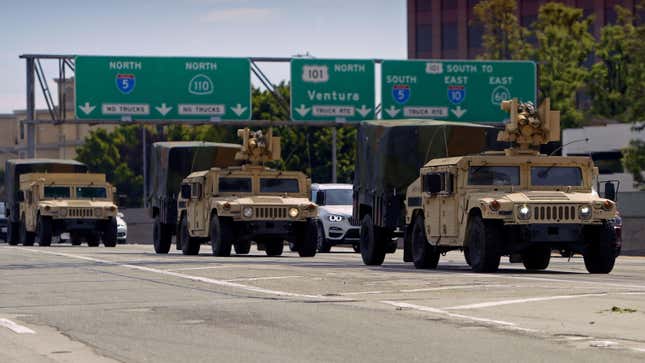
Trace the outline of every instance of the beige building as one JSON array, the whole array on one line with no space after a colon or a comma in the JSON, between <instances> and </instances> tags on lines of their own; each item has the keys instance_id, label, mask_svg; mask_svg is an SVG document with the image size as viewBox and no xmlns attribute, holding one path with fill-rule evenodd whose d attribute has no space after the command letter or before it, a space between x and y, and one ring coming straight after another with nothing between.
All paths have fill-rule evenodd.
<instances>
[{"instance_id":1,"label":"beige building","mask_svg":"<svg viewBox=\"0 0 645 363\"><path fill-rule=\"evenodd\" d=\"M98 128L104 128L110 131L114 129L114 125L91 126L84 124L60 123L62 124L43 123L36 127L36 145L35 158L51 158L74 159L76 155L76 147L80 146L92 130ZM4 169L6 159L25 158L27 154L26 126L21 121L25 119L26 111L22 109L9 114L0 114L0 169ZM66 81L65 97L59 97L66 106L67 119L74 119L73 79ZM47 109L38 109L36 113L36 120L51 121L52 117ZM60 96L61 83L57 82ZM58 106L54 111L55 115L59 113ZM38 87L35 91L41 91Z\"/></svg>"}]
</instances>

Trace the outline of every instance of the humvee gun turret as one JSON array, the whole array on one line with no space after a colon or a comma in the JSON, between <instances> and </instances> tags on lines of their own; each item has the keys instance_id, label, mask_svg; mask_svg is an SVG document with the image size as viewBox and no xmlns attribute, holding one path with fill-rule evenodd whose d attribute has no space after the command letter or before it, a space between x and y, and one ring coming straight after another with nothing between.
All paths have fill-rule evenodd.
<instances>
[{"instance_id":1,"label":"humvee gun turret","mask_svg":"<svg viewBox=\"0 0 645 363\"><path fill-rule=\"evenodd\" d=\"M146 200L150 215L154 219L153 232L153 240L156 253L168 253L172 242L172 236L176 234L177 226L177 201L180 190L180 185L183 179L192 172L199 170L204 170L214 167L225 167L242 164L234 158L242 146L235 144L192 141L175 141L173 142L157 142L153 144L148 183L148 193Z\"/></svg>"},{"instance_id":2,"label":"humvee gun turret","mask_svg":"<svg viewBox=\"0 0 645 363\"><path fill-rule=\"evenodd\" d=\"M247 163L238 167L214 168L192 173L183 180L178 205L178 242L181 246L184 254L192 255L198 253L202 242L210 241L213 254L217 256L229 256L233 245L237 254L248 254L253 241L270 256L282 255L285 240L294 243L299 254L304 257L315 255L317 243L314 219L317 215L317 206L308 200L311 182L303 173L291 171L280 171L264 167L262 163L280 159L280 138L273 136L271 129L265 134L244 129L237 132L243 140L242 149L237 153L236 158Z\"/></svg>"},{"instance_id":3,"label":"humvee gun turret","mask_svg":"<svg viewBox=\"0 0 645 363\"><path fill-rule=\"evenodd\" d=\"M53 236L58 236L62 233L69 232L72 244L76 245L80 244L82 239L86 240L89 246L96 247L101 239L106 247L115 247L117 242L117 206L113 203L114 189L106 180L104 174L74 173L28 173L20 176L19 212L20 216L20 242L26 246L33 245L36 240L40 246L50 246Z\"/></svg>"},{"instance_id":4,"label":"humvee gun turret","mask_svg":"<svg viewBox=\"0 0 645 363\"><path fill-rule=\"evenodd\" d=\"M538 270L548 268L552 249L567 250L582 254L588 271L594 273L609 273L614 265L617 247L615 231L611 224L616 212L615 203L608 199L600 198L592 188L596 169L590 158L541 155L536 147L547 142L560 140L559 112L550 110L548 98L537 111L531 103L518 103L516 99L502 102L502 108L510 113L510 119L505 128L498 136L498 140L511 142L513 146L501 152L492 152L460 157L433 159L420 169L420 179L409 188L408 195L416 193L421 200L417 206L408 205L407 219L409 224L410 256L417 268L436 268L441 253L456 249L463 249L468 263L475 272L495 272L498 268L501 256L509 255L512 262L522 262L528 270Z\"/></svg>"},{"instance_id":5,"label":"humvee gun turret","mask_svg":"<svg viewBox=\"0 0 645 363\"><path fill-rule=\"evenodd\" d=\"M7 242L12 245L18 245L20 236L19 235L21 222L20 217L20 200L22 192L20 190L20 176L29 173L86 173L88 169L86 165L80 162L74 160L54 159L11 159L6 161L5 166L5 191L7 196L6 207L6 211L8 220L7 231Z\"/></svg>"}]
</instances>

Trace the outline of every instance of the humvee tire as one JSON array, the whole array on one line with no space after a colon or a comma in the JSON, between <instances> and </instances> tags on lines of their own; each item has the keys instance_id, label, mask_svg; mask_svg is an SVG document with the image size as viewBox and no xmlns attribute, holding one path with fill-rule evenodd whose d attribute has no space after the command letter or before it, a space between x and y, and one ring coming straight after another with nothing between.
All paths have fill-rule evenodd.
<instances>
[{"instance_id":1,"label":"humvee tire","mask_svg":"<svg viewBox=\"0 0 645 363\"><path fill-rule=\"evenodd\" d=\"M500 229L496 224L490 223L485 223L480 216L476 215L470 218L468 226L468 234L467 245L471 263L471 267L474 272L496 272L499 267L501 257L498 250L498 246L500 238Z\"/></svg>"},{"instance_id":2,"label":"humvee tire","mask_svg":"<svg viewBox=\"0 0 645 363\"><path fill-rule=\"evenodd\" d=\"M424 217L420 215L417 215L413 223L412 236L412 249L414 266L418 269L436 269L440 257L440 253L436 247L429 244L426 235Z\"/></svg>"},{"instance_id":3,"label":"humvee tire","mask_svg":"<svg viewBox=\"0 0 645 363\"><path fill-rule=\"evenodd\" d=\"M316 255L317 245L317 230L316 223L312 219L308 219L301 227L297 234L298 242L297 240L298 253L300 257L313 257Z\"/></svg>"},{"instance_id":4,"label":"humvee tire","mask_svg":"<svg viewBox=\"0 0 645 363\"><path fill-rule=\"evenodd\" d=\"M154 222L153 235L153 240L155 252L158 254L167 254L170 250L172 239L172 228L168 225L160 222L159 217L156 217Z\"/></svg>"},{"instance_id":5,"label":"humvee tire","mask_svg":"<svg viewBox=\"0 0 645 363\"><path fill-rule=\"evenodd\" d=\"M20 243L24 246L32 246L34 245L35 237L35 233L27 231L24 218L22 218L20 224Z\"/></svg>"},{"instance_id":6,"label":"humvee tire","mask_svg":"<svg viewBox=\"0 0 645 363\"><path fill-rule=\"evenodd\" d=\"M265 252L267 256L281 256L283 252L284 248L284 240L280 238L273 238L271 239L267 239L264 241L265 247Z\"/></svg>"},{"instance_id":7,"label":"humvee tire","mask_svg":"<svg viewBox=\"0 0 645 363\"><path fill-rule=\"evenodd\" d=\"M538 246L534 246L521 253L522 259L523 264L527 270L543 270L547 268L549 264L551 255L551 248Z\"/></svg>"},{"instance_id":8,"label":"humvee tire","mask_svg":"<svg viewBox=\"0 0 645 363\"><path fill-rule=\"evenodd\" d=\"M234 249L236 254L241 255L248 254L250 251L251 245L251 241L239 241L235 243L234 244Z\"/></svg>"},{"instance_id":9,"label":"humvee tire","mask_svg":"<svg viewBox=\"0 0 645 363\"><path fill-rule=\"evenodd\" d=\"M52 238L52 221L51 217L38 216L37 231L38 242L39 246L51 246Z\"/></svg>"},{"instance_id":10,"label":"humvee tire","mask_svg":"<svg viewBox=\"0 0 645 363\"><path fill-rule=\"evenodd\" d=\"M329 253L331 249L332 246L330 242L325 237L323 226L321 222L316 222L317 234L317 251L320 253Z\"/></svg>"},{"instance_id":11,"label":"humvee tire","mask_svg":"<svg viewBox=\"0 0 645 363\"><path fill-rule=\"evenodd\" d=\"M7 226L7 243L10 245L14 246L19 244L20 240L19 231L20 233L20 223L14 222L9 222Z\"/></svg>"},{"instance_id":12,"label":"humvee tire","mask_svg":"<svg viewBox=\"0 0 645 363\"><path fill-rule=\"evenodd\" d=\"M583 256L586 268L589 273L607 274L612 271L615 263L616 255L615 251L616 235L614 228L610 224L605 222L603 225L592 229L591 233L587 233L588 242L588 246Z\"/></svg>"},{"instance_id":13,"label":"humvee tire","mask_svg":"<svg viewBox=\"0 0 645 363\"><path fill-rule=\"evenodd\" d=\"M232 227L226 220L221 220L217 215L213 215L210 222L210 238L213 256L227 257L230 256L233 238Z\"/></svg>"},{"instance_id":14,"label":"humvee tire","mask_svg":"<svg viewBox=\"0 0 645 363\"><path fill-rule=\"evenodd\" d=\"M86 237L88 246L91 247L98 247L100 243L99 242L99 236L95 233L89 233Z\"/></svg>"},{"instance_id":15,"label":"humvee tire","mask_svg":"<svg viewBox=\"0 0 645 363\"><path fill-rule=\"evenodd\" d=\"M361 221L360 238L360 247L362 259L365 265L381 265L383 262L386 254L385 245L381 239L375 235L375 229L370 215L365 215Z\"/></svg>"},{"instance_id":16,"label":"humvee tire","mask_svg":"<svg viewBox=\"0 0 645 363\"><path fill-rule=\"evenodd\" d=\"M117 243L117 224L115 218L110 218L105 225L102 236L102 241L105 247L115 247Z\"/></svg>"},{"instance_id":17,"label":"humvee tire","mask_svg":"<svg viewBox=\"0 0 645 363\"><path fill-rule=\"evenodd\" d=\"M185 255L198 255L201 246L201 242L199 239L190 237L188 230L187 222L186 218L182 218L181 222L180 233L179 238L181 238L182 253Z\"/></svg>"}]
</instances>

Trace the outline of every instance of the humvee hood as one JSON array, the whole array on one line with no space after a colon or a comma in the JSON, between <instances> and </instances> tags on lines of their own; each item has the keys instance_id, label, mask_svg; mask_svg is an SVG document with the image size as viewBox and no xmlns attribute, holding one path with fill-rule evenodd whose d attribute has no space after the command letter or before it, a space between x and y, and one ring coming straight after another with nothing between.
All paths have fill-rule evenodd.
<instances>
[{"instance_id":1,"label":"humvee hood","mask_svg":"<svg viewBox=\"0 0 645 363\"><path fill-rule=\"evenodd\" d=\"M308 199L303 197L286 197L286 198L278 196L249 196L235 199L235 202L242 204L272 205L291 205L306 204L310 203Z\"/></svg>"},{"instance_id":2,"label":"humvee hood","mask_svg":"<svg viewBox=\"0 0 645 363\"><path fill-rule=\"evenodd\" d=\"M107 201L99 200L101 201L83 200L47 200L45 201L40 201L40 206L45 207L43 206L58 207L110 207L115 205L111 201Z\"/></svg>"},{"instance_id":3,"label":"humvee hood","mask_svg":"<svg viewBox=\"0 0 645 363\"><path fill-rule=\"evenodd\" d=\"M527 192L508 193L497 199L504 199L514 203L583 203L588 202L591 200L601 199L596 197L592 198L592 192L573 192L569 193L558 191L529 191Z\"/></svg>"}]
</instances>

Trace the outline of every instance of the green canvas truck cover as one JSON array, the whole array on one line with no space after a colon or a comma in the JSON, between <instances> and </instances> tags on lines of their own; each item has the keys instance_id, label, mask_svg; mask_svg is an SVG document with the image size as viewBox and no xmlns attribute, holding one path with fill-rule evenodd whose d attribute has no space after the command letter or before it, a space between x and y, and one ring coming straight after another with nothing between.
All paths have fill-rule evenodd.
<instances>
[{"instance_id":1,"label":"green canvas truck cover","mask_svg":"<svg viewBox=\"0 0 645 363\"><path fill-rule=\"evenodd\" d=\"M148 200L159 198L173 198L178 191L182 180L193 171L207 170L213 167L224 167L240 165L240 161L235 160L235 155L242 147L236 144L190 141L177 141L175 142L157 142L153 144L150 165L150 171L148 179Z\"/></svg>"},{"instance_id":2,"label":"green canvas truck cover","mask_svg":"<svg viewBox=\"0 0 645 363\"><path fill-rule=\"evenodd\" d=\"M408 187L419 175L420 168L430 159L478 153L486 149L487 139L487 131L496 131L493 127L474 124L427 120L407 119L409 120L375 121L367 121L360 124L358 135L357 158L354 183L355 189L362 189L378 195L389 193L405 194Z\"/></svg>"}]
</instances>

